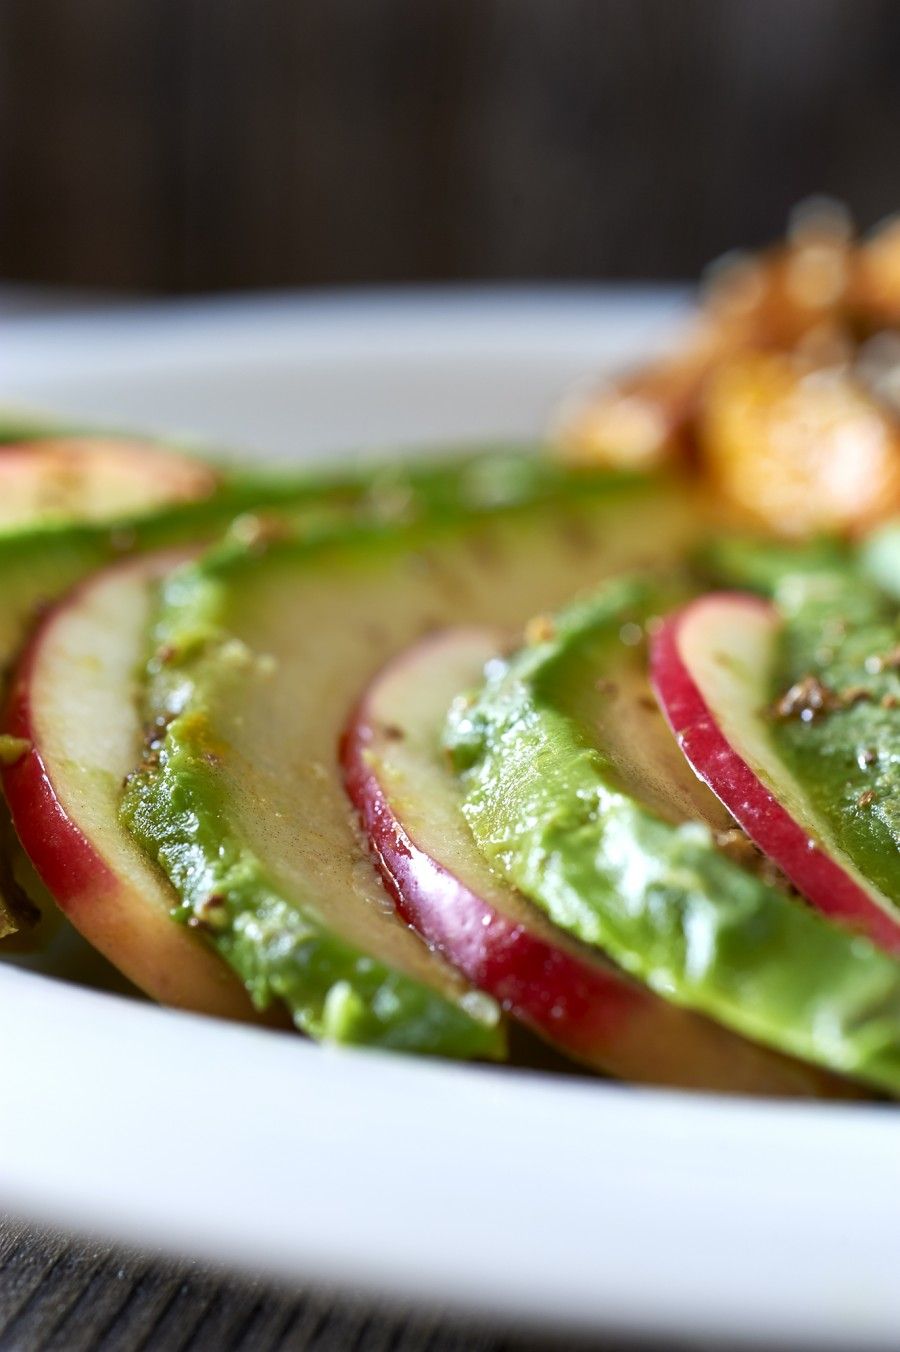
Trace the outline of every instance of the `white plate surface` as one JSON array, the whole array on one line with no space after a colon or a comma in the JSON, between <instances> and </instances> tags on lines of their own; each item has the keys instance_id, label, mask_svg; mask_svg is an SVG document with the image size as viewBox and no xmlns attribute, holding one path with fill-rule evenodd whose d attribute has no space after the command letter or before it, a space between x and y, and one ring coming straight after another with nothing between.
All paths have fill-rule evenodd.
<instances>
[{"instance_id":1,"label":"white plate surface","mask_svg":"<svg viewBox=\"0 0 900 1352\"><path fill-rule=\"evenodd\" d=\"M876 1106L788 1106L646 1091L502 1070L427 1064L373 1054L318 1050L299 1038L218 1024L2 965L0 999L6 1047L0 1085L0 1202L22 1215L254 1268L284 1278L335 1282L521 1320L825 1347L895 1347L900 1323L900 1130L894 1111ZM611 359L628 359L661 337L676 300L673 294L581 291L412 293L254 300L6 323L0 342L0 395L121 424L199 434L300 458L355 447L536 433L561 386Z\"/></svg>"}]
</instances>

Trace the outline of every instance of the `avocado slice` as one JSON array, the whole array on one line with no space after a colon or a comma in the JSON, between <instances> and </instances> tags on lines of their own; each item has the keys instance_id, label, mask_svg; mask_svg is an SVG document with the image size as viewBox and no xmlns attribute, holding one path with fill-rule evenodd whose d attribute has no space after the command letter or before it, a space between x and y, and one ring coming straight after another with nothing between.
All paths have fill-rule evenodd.
<instances>
[{"instance_id":1,"label":"avocado slice","mask_svg":"<svg viewBox=\"0 0 900 1352\"><path fill-rule=\"evenodd\" d=\"M896 603L847 569L784 577L774 596L783 621L776 640L770 695L769 732L778 755L795 777L834 841L872 885L900 909L900 623Z\"/></svg>"},{"instance_id":2,"label":"avocado slice","mask_svg":"<svg viewBox=\"0 0 900 1352\"><path fill-rule=\"evenodd\" d=\"M403 529L351 527L328 538L273 541L261 551L232 542L163 582L146 681L147 721L157 728L146 761L125 790L121 818L153 860L159 863L182 898L177 918L200 929L240 976L258 1004L284 999L298 1025L313 1035L424 1051L455 1046L445 1025L418 1009L420 984L433 983L437 959L397 920L368 857L343 786L337 750L346 716L369 679L387 660L430 629L461 622L516 624L536 605L550 605L623 563L678 553L697 529L693 509L677 489L645 480L610 475L573 495L476 514L463 507ZM460 996L459 981L441 966L444 994Z\"/></svg>"},{"instance_id":3,"label":"avocado slice","mask_svg":"<svg viewBox=\"0 0 900 1352\"><path fill-rule=\"evenodd\" d=\"M722 806L690 772L657 715L652 716L643 638L673 601L672 588L646 578L626 577L607 585L595 598L565 611L488 680L479 696L452 712L446 737L464 785L463 811L475 838L490 863L572 935L607 951L622 967L678 1003L700 1010L745 1035L896 1094L900 1092L900 964L863 939L838 928L757 872L728 856L735 832L723 829ZM627 709L621 692L633 690Z\"/></svg>"},{"instance_id":4,"label":"avocado slice","mask_svg":"<svg viewBox=\"0 0 900 1352\"><path fill-rule=\"evenodd\" d=\"M816 809L809 788L787 765L772 737L773 703L770 696L773 656L783 625L773 603L747 592L708 592L668 616L650 643L650 675L654 691L680 749L698 777L710 787L761 852L811 906L855 932L864 934L895 957L900 957L900 911L860 870L823 814ZM792 688L787 703L794 719L816 711L823 691L807 679Z\"/></svg>"},{"instance_id":5,"label":"avocado slice","mask_svg":"<svg viewBox=\"0 0 900 1352\"><path fill-rule=\"evenodd\" d=\"M349 718L341 753L347 791L357 809L376 864L401 916L475 985L497 999L507 1013L574 1060L627 1081L769 1095L846 1096L855 1092L847 1081L743 1039L713 1021L675 1005L623 973L600 952L575 943L530 902L498 877L479 851L459 809L460 788L441 746L441 732L451 700L480 679L484 668L508 647L508 635L500 631L463 628L439 631L404 650L376 675Z\"/></svg>"},{"instance_id":6,"label":"avocado slice","mask_svg":"<svg viewBox=\"0 0 900 1352\"><path fill-rule=\"evenodd\" d=\"M900 591L900 525L893 521L863 540L854 550L836 541L822 540L796 545L739 537L714 539L704 544L698 556L701 572L726 585L752 588L773 598L784 622L776 646L768 697L768 734L778 755L804 789L830 837L878 890L900 908L900 738L897 715L900 704L900 630L896 601ZM803 701L804 690L820 703L816 709Z\"/></svg>"}]
</instances>

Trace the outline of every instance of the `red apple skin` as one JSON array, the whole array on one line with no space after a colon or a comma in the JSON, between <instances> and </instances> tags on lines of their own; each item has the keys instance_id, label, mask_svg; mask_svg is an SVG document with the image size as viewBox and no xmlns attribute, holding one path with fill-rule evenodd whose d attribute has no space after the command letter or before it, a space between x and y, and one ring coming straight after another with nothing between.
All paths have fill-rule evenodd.
<instances>
[{"instance_id":1,"label":"red apple skin","mask_svg":"<svg viewBox=\"0 0 900 1352\"><path fill-rule=\"evenodd\" d=\"M378 722L373 691L381 678L376 677L350 717L340 747L344 782L385 885L401 918L475 986L495 998L502 1008L573 1059L603 1073L634 1082L722 1092L784 1096L857 1098L860 1092L849 1083L811 1066L754 1045L695 1013L672 1004L627 976L599 953L579 957L565 942L558 946L507 917L415 842L393 809L369 754ZM446 640L440 633L422 641L415 649L441 645ZM384 669L409 660L405 653Z\"/></svg>"},{"instance_id":2,"label":"red apple skin","mask_svg":"<svg viewBox=\"0 0 900 1352\"><path fill-rule=\"evenodd\" d=\"M44 884L75 928L135 985L161 1003L225 1018L260 1021L249 997L221 960L197 937L172 919L167 904L147 894L111 867L103 852L90 841L62 800L54 769L42 751L40 722L31 697L45 644L69 606L77 605L87 590L110 576L128 571L147 574L162 567L159 557L121 563L78 586L73 593L46 613L24 652L12 680L0 730L31 745L20 759L2 769L3 788L19 838ZM171 565L175 558L168 554L163 562Z\"/></svg>"},{"instance_id":3,"label":"red apple skin","mask_svg":"<svg viewBox=\"0 0 900 1352\"><path fill-rule=\"evenodd\" d=\"M216 491L220 476L212 466L171 448L112 437L63 437L37 439L24 444L0 445L0 521L16 526L27 525L32 518L40 519L46 486L60 479L74 497L64 515L69 518L96 522L143 515L168 505L207 498Z\"/></svg>"},{"instance_id":4,"label":"red apple skin","mask_svg":"<svg viewBox=\"0 0 900 1352\"><path fill-rule=\"evenodd\" d=\"M665 716L688 762L764 854L773 861L806 899L825 916L865 936L891 954L900 954L900 918L894 918L825 851L769 790L726 737L713 711L693 675L684 649L687 627L704 619L701 608L729 606L737 623L763 619L775 626L779 620L774 607L761 598L745 593L719 592L697 599L667 618L651 641L651 682Z\"/></svg>"},{"instance_id":5,"label":"red apple skin","mask_svg":"<svg viewBox=\"0 0 900 1352\"><path fill-rule=\"evenodd\" d=\"M610 969L609 974L545 943L505 918L413 842L391 810L375 772L366 763L364 752L369 740L363 712L357 712L341 745L346 787L371 844L374 857L399 914L434 948L446 955L474 986L494 997L503 1007L552 1041L566 1044L574 1054L589 1058L598 1045L614 1045L618 1031L640 1012L645 1002L644 991Z\"/></svg>"}]
</instances>

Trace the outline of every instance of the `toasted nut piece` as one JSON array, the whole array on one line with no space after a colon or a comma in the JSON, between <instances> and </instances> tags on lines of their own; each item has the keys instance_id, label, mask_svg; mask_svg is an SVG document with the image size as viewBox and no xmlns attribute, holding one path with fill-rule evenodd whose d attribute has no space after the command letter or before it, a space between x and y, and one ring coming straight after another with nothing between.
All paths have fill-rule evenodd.
<instances>
[{"instance_id":1,"label":"toasted nut piece","mask_svg":"<svg viewBox=\"0 0 900 1352\"><path fill-rule=\"evenodd\" d=\"M852 299L857 310L875 327L900 324L900 215L889 218L869 236L856 252L852 283Z\"/></svg>"},{"instance_id":2,"label":"toasted nut piece","mask_svg":"<svg viewBox=\"0 0 900 1352\"><path fill-rule=\"evenodd\" d=\"M572 388L561 404L551 428L551 439L561 457L570 463L645 470L655 468L682 454L686 448L686 434L702 381L721 354L722 335L718 324L701 315L682 335L677 354L593 386Z\"/></svg>"},{"instance_id":3,"label":"toasted nut piece","mask_svg":"<svg viewBox=\"0 0 900 1352\"><path fill-rule=\"evenodd\" d=\"M900 433L889 416L840 368L809 371L786 355L745 353L718 368L708 380L698 422L698 436L703 460L715 487L727 500L783 534L797 536L824 530L854 530L900 508Z\"/></svg>"},{"instance_id":4,"label":"toasted nut piece","mask_svg":"<svg viewBox=\"0 0 900 1352\"><path fill-rule=\"evenodd\" d=\"M600 465L631 469L651 469L663 464L674 452L674 440L677 428L666 403L655 399L644 392L630 391L627 382L621 386L612 385L599 389L586 399L570 402L561 409L554 437L561 456L571 464Z\"/></svg>"},{"instance_id":5,"label":"toasted nut piece","mask_svg":"<svg viewBox=\"0 0 900 1352\"><path fill-rule=\"evenodd\" d=\"M705 379L720 365L742 351L804 344L809 360L847 358L851 346L844 319L852 255L847 234L811 219L795 231L790 243L756 255L732 254L717 262L707 276L702 313L683 333L675 354L589 389L574 389L560 406L551 435L560 455L571 463L652 469L685 452L691 444L692 423Z\"/></svg>"},{"instance_id":6,"label":"toasted nut piece","mask_svg":"<svg viewBox=\"0 0 900 1352\"><path fill-rule=\"evenodd\" d=\"M839 202L816 196L798 204L790 215L786 241L757 254L733 253L714 263L707 273L704 301L707 311L732 327L733 351L737 346L791 347L811 330L823 324L842 326L854 274L854 226L848 210Z\"/></svg>"}]
</instances>

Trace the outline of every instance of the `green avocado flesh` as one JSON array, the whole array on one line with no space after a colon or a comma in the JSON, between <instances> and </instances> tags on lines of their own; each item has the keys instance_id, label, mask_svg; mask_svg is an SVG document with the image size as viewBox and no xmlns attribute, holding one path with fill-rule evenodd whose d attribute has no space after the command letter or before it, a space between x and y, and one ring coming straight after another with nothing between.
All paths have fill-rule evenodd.
<instances>
[{"instance_id":1,"label":"green avocado flesh","mask_svg":"<svg viewBox=\"0 0 900 1352\"><path fill-rule=\"evenodd\" d=\"M784 620L777 645L773 675L770 734L779 756L803 786L817 812L828 825L829 833L867 879L900 907L900 621L896 605L847 570L785 577L774 596Z\"/></svg>"},{"instance_id":2,"label":"green avocado flesh","mask_svg":"<svg viewBox=\"0 0 900 1352\"><path fill-rule=\"evenodd\" d=\"M674 740L664 762L661 732L625 729L615 709L620 686L645 680L644 633L673 601L670 589L645 578L621 578L560 616L546 640L526 647L489 678L480 694L454 707L447 730L448 744L462 778L466 820L488 861L572 935L607 951L624 968L676 1002L698 1009L752 1038L897 1094L900 1090L900 965L863 939L848 934L728 855L721 835L722 808L686 768Z\"/></svg>"},{"instance_id":3,"label":"green avocado flesh","mask_svg":"<svg viewBox=\"0 0 900 1352\"><path fill-rule=\"evenodd\" d=\"M146 682L147 714L158 730L145 765L126 788L121 818L183 898L178 917L197 926L243 979L258 1005L283 999L299 1027L318 1037L458 1055L498 1053L494 1006L479 996L465 1023L460 1018L474 997L397 919L359 837L338 764L339 739L349 713L368 681L395 653L434 628L463 623L515 625L621 566L681 553L697 528L693 512L676 490L612 476L597 490L478 515L448 512L408 529L354 529L327 539L277 542L261 553L232 544L173 574L163 586Z\"/></svg>"}]
</instances>

